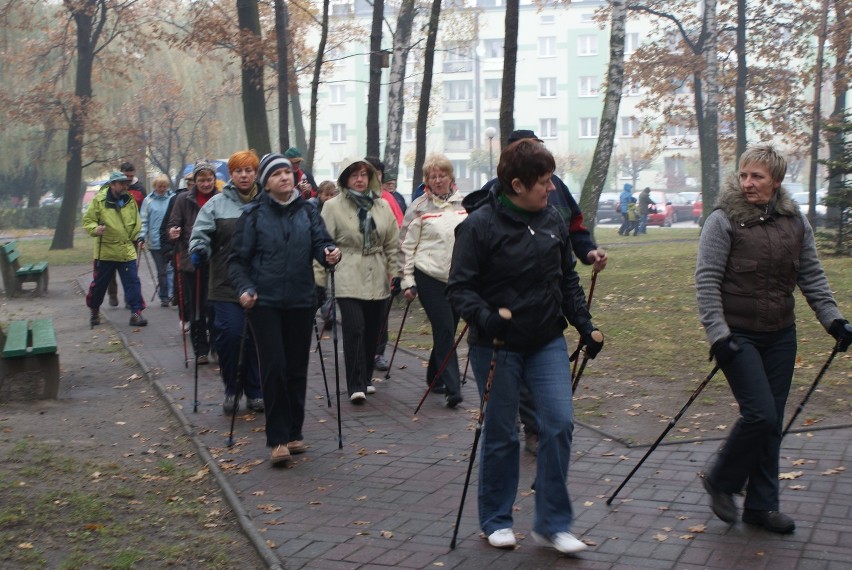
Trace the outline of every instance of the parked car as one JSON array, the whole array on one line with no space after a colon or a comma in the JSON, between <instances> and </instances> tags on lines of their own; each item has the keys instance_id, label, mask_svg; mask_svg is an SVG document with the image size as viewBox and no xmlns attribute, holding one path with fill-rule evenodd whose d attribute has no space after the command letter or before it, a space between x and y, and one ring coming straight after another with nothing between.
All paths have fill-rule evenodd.
<instances>
[{"instance_id":1,"label":"parked car","mask_svg":"<svg viewBox=\"0 0 852 570\"><path fill-rule=\"evenodd\" d=\"M827 208L824 204L824 200L827 194L826 190L817 191L817 202L815 208L816 217L815 221L815 225L819 225L823 223L825 217L827 212ZM808 192L797 192L792 194L793 199L798 203L801 212L806 215L808 214L810 196Z\"/></svg>"},{"instance_id":2,"label":"parked car","mask_svg":"<svg viewBox=\"0 0 852 570\"><path fill-rule=\"evenodd\" d=\"M685 207L691 210L691 206L684 204L685 200L679 197L675 194L668 194L662 191L657 191L651 190L650 197L654 204L649 206L649 211L647 225L652 226L669 227L678 220L678 216L675 210L674 201L677 201L678 205L681 210ZM640 192L636 192L635 196L638 202ZM685 219L683 213L681 213L681 219Z\"/></svg>"},{"instance_id":3,"label":"parked car","mask_svg":"<svg viewBox=\"0 0 852 570\"><path fill-rule=\"evenodd\" d=\"M672 216L672 223L676 223L680 221L685 221L691 219L692 213L692 201L683 196L682 193L674 193L672 194L666 193L666 202L671 204L673 209Z\"/></svg>"},{"instance_id":4,"label":"parked car","mask_svg":"<svg viewBox=\"0 0 852 570\"><path fill-rule=\"evenodd\" d=\"M619 199L619 193L615 192L602 192L598 204L598 208L596 214L596 219L597 223L601 223L609 221L614 222L621 222L621 216L618 211Z\"/></svg>"},{"instance_id":5,"label":"parked car","mask_svg":"<svg viewBox=\"0 0 852 570\"><path fill-rule=\"evenodd\" d=\"M683 192L678 192L678 194L685 199L691 204L697 200L701 198L701 193L692 191L685 191Z\"/></svg>"},{"instance_id":6,"label":"parked car","mask_svg":"<svg viewBox=\"0 0 852 570\"><path fill-rule=\"evenodd\" d=\"M697 224L700 222L703 215L703 204L702 197L700 196L692 203L692 211L691 213L693 222Z\"/></svg>"}]
</instances>

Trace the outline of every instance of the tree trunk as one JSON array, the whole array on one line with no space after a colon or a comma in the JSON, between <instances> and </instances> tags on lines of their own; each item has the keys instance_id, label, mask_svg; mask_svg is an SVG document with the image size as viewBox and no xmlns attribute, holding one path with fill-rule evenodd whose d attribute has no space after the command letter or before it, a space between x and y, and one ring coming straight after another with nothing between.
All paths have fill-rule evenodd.
<instances>
[{"instance_id":1,"label":"tree trunk","mask_svg":"<svg viewBox=\"0 0 852 570\"><path fill-rule=\"evenodd\" d=\"M307 144L306 135L299 94L299 86L295 74L295 69L290 69L291 75L289 84L292 116L291 116L295 138L295 146L301 150L307 149ZM313 157L310 157L310 163L306 158L305 162L308 169L312 169L312 163Z\"/></svg>"},{"instance_id":2,"label":"tree trunk","mask_svg":"<svg viewBox=\"0 0 852 570\"><path fill-rule=\"evenodd\" d=\"M382 55L381 50L384 7L384 0L373 0L373 13L370 40L369 78L366 125L367 142L366 147L366 156L378 157L380 152L379 105L381 94Z\"/></svg>"},{"instance_id":3,"label":"tree trunk","mask_svg":"<svg viewBox=\"0 0 852 570\"><path fill-rule=\"evenodd\" d=\"M821 101L823 82L823 68L825 45L827 37L827 28L829 4L829 0L823 0L821 18L818 33L818 46L814 83L814 99L812 117L812 132L810 154L810 168L808 182L809 203L807 217L812 226L815 224L816 210L816 193L819 152L820 134L822 123Z\"/></svg>"},{"instance_id":4,"label":"tree trunk","mask_svg":"<svg viewBox=\"0 0 852 570\"><path fill-rule=\"evenodd\" d=\"M386 131L386 139L383 160L385 164L386 172L397 172L400 158L401 139L404 116L406 60L409 52L412 29L416 9L414 0L402 0L397 19L396 31L394 36L392 61L389 78L388 97L388 107Z\"/></svg>"},{"instance_id":5,"label":"tree trunk","mask_svg":"<svg viewBox=\"0 0 852 570\"><path fill-rule=\"evenodd\" d=\"M62 204L50 250L69 249L74 248L74 232L83 192L82 183L82 157L87 117L92 96L92 78L95 49L106 18L106 7L102 0L88 0L84 3L74 4L66 3L76 24L77 48L77 59L75 83L75 100L72 106L66 148L66 163L65 186Z\"/></svg>"},{"instance_id":6,"label":"tree trunk","mask_svg":"<svg viewBox=\"0 0 852 570\"><path fill-rule=\"evenodd\" d=\"M736 46L737 62L737 74L735 90L736 160L738 166L739 157L747 148L746 115L746 94L748 74L746 56L747 4L746 0L737 0L737 28L736 32L737 38Z\"/></svg>"},{"instance_id":7,"label":"tree trunk","mask_svg":"<svg viewBox=\"0 0 852 570\"><path fill-rule=\"evenodd\" d=\"M289 146L289 124L288 53L289 42L288 29L289 24L288 9L284 0L274 0L277 59L278 99L278 122L279 132L278 141L279 151L283 153Z\"/></svg>"},{"instance_id":8,"label":"tree trunk","mask_svg":"<svg viewBox=\"0 0 852 570\"><path fill-rule=\"evenodd\" d=\"M518 44L519 8L519 0L507 0L504 27L504 63L501 90L501 97L499 119L501 148L505 146L508 136L514 129L514 99Z\"/></svg>"},{"instance_id":9,"label":"tree trunk","mask_svg":"<svg viewBox=\"0 0 852 570\"><path fill-rule=\"evenodd\" d=\"M269 131L266 110L263 73L264 69L258 5L256 0L237 0L238 23L241 34L240 46L241 60L241 95L248 145L262 155L271 152Z\"/></svg>"},{"instance_id":10,"label":"tree trunk","mask_svg":"<svg viewBox=\"0 0 852 570\"><path fill-rule=\"evenodd\" d=\"M602 112L597 143L588 175L585 180L581 194L581 210L585 212L584 217L591 232L594 232L598 202L605 183L612 153L623 86L625 29L627 9L625 0L612 0L612 5L610 46L610 60L608 68L606 96Z\"/></svg>"},{"instance_id":11,"label":"tree trunk","mask_svg":"<svg viewBox=\"0 0 852 570\"><path fill-rule=\"evenodd\" d=\"M704 0L704 10L702 32L702 39L699 43L705 63L703 77L696 76L695 98L698 123L703 203L703 220L711 212L719 193L720 183L719 149L718 144L718 123L719 85L717 51L717 39L716 0ZM706 85L706 94L702 92Z\"/></svg>"},{"instance_id":12,"label":"tree trunk","mask_svg":"<svg viewBox=\"0 0 852 570\"><path fill-rule=\"evenodd\" d=\"M850 24L848 18L849 0L834 0L835 15L834 32L832 36L832 44L835 53L834 92L834 107L829 122L838 125L848 120L846 108L847 98L847 92L849 88L849 54L852 49L852 38L847 30ZM832 165L838 165L849 161L845 154L846 142L844 132L840 131L827 136L830 168L828 174L828 196L834 197L844 190L844 175L842 170ZM830 205L827 210L827 216L826 225L831 225L832 221L838 224L836 251L841 251L843 231L841 231L842 218L840 209Z\"/></svg>"},{"instance_id":13,"label":"tree trunk","mask_svg":"<svg viewBox=\"0 0 852 570\"><path fill-rule=\"evenodd\" d=\"M310 137L307 150L306 162L309 168L312 168L313 161L315 154L318 95L321 73L328 33L329 15L330 0L323 0L323 6L321 36L317 51L311 87L310 110L309 114L310 128Z\"/></svg>"},{"instance_id":14,"label":"tree trunk","mask_svg":"<svg viewBox=\"0 0 852 570\"><path fill-rule=\"evenodd\" d=\"M426 149L426 136L432 83L435 47L441 9L441 0L433 0L431 8L428 26L424 62L424 70L419 103L416 128L416 143L415 158L412 187L412 193L423 180L422 166L425 159Z\"/></svg>"}]
</instances>

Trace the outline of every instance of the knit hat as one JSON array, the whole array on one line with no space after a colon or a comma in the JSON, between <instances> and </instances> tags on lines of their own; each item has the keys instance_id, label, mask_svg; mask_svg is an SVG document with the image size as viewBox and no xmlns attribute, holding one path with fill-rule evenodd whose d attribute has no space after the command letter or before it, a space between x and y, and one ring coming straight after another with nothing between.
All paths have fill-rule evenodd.
<instances>
[{"instance_id":1,"label":"knit hat","mask_svg":"<svg viewBox=\"0 0 852 570\"><path fill-rule=\"evenodd\" d=\"M117 182L131 182L131 179L126 176L121 172L112 172L109 177L108 183Z\"/></svg>"},{"instance_id":2,"label":"knit hat","mask_svg":"<svg viewBox=\"0 0 852 570\"><path fill-rule=\"evenodd\" d=\"M290 147L284 153L283 157L288 159L297 158L302 158L302 155L299 149L295 147ZM282 155L277 155L280 156Z\"/></svg>"},{"instance_id":3,"label":"knit hat","mask_svg":"<svg viewBox=\"0 0 852 570\"><path fill-rule=\"evenodd\" d=\"M259 164L257 174L257 179L261 185L265 187L270 176L277 170L281 168L290 168L292 171L292 165L290 161L282 155L278 153L271 153L263 156Z\"/></svg>"},{"instance_id":4,"label":"knit hat","mask_svg":"<svg viewBox=\"0 0 852 570\"><path fill-rule=\"evenodd\" d=\"M197 162L194 166L192 172L192 178L194 179L199 172L204 171L210 171L215 177L216 173L216 167L211 163L207 161L202 160Z\"/></svg>"},{"instance_id":5,"label":"knit hat","mask_svg":"<svg viewBox=\"0 0 852 570\"><path fill-rule=\"evenodd\" d=\"M532 139L537 141L542 142L532 130L516 130L511 132L507 139L507 144L511 144L519 140Z\"/></svg>"}]
</instances>

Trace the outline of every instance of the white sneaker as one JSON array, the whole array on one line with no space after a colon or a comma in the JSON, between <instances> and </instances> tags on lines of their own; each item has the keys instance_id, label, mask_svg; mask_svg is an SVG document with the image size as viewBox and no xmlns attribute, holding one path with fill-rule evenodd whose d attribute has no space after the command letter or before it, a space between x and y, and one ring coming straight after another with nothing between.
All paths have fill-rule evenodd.
<instances>
[{"instance_id":1,"label":"white sneaker","mask_svg":"<svg viewBox=\"0 0 852 570\"><path fill-rule=\"evenodd\" d=\"M364 392L354 392L350 397L350 401L353 403L359 404L364 402L366 400L366 396Z\"/></svg>"},{"instance_id":2,"label":"white sneaker","mask_svg":"<svg viewBox=\"0 0 852 570\"><path fill-rule=\"evenodd\" d=\"M488 541L491 546L498 548L514 548L517 544L515 535L511 528L505 528L503 529L499 529L495 531L488 536Z\"/></svg>"},{"instance_id":3,"label":"white sneaker","mask_svg":"<svg viewBox=\"0 0 852 570\"><path fill-rule=\"evenodd\" d=\"M548 538L532 530L531 534L537 544L554 548L560 552L568 554L577 553L585 550L589 547L572 534L568 532L559 532Z\"/></svg>"},{"instance_id":4,"label":"white sneaker","mask_svg":"<svg viewBox=\"0 0 852 570\"><path fill-rule=\"evenodd\" d=\"M367 385L366 392L368 394L372 394L376 393L376 389L375 386L371 385L369 385L368 387Z\"/></svg>"}]
</instances>

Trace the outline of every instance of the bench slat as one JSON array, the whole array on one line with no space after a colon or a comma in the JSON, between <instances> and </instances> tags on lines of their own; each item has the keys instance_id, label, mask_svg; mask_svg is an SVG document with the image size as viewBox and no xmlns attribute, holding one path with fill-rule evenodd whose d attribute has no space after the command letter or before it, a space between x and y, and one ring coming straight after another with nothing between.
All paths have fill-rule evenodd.
<instances>
[{"instance_id":1,"label":"bench slat","mask_svg":"<svg viewBox=\"0 0 852 570\"><path fill-rule=\"evenodd\" d=\"M55 353L57 349L56 335L53 327L51 319L42 319L32 321L31 326L32 349L30 354L44 354Z\"/></svg>"},{"instance_id":2,"label":"bench slat","mask_svg":"<svg viewBox=\"0 0 852 570\"><path fill-rule=\"evenodd\" d=\"M6 342L3 351L3 357L12 357L25 356L27 353L28 327L27 321L11 321L8 328Z\"/></svg>"},{"instance_id":3,"label":"bench slat","mask_svg":"<svg viewBox=\"0 0 852 570\"><path fill-rule=\"evenodd\" d=\"M28 264L21 267L16 271L16 275L22 276L40 274L44 272L47 267L47 262L38 262L40 263Z\"/></svg>"},{"instance_id":4,"label":"bench slat","mask_svg":"<svg viewBox=\"0 0 852 570\"><path fill-rule=\"evenodd\" d=\"M9 263L12 264L17 260L19 259L20 255L20 253L16 250L9 251L7 250L5 254Z\"/></svg>"}]
</instances>

